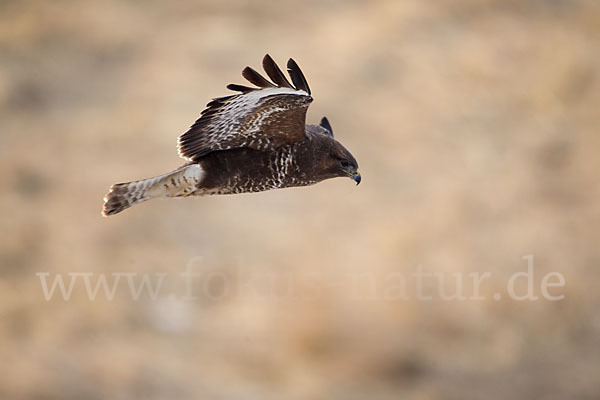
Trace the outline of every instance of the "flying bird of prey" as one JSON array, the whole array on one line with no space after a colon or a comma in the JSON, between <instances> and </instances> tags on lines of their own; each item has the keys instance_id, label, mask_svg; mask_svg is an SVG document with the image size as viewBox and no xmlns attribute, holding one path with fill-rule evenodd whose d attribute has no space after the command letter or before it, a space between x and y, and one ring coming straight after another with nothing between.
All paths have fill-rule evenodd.
<instances>
[{"instance_id":1,"label":"flying bird of prey","mask_svg":"<svg viewBox=\"0 0 600 400\"><path fill-rule=\"evenodd\" d=\"M306 112L313 99L306 79L294 59L289 59L287 65L291 84L271 57L267 53L263 60L263 67L271 82L248 66L241 73L254 87L231 84L226 88L240 93L211 100L196 122L178 138L178 153L189 162L174 171L156 177L113 185L104 199L103 216L114 215L133 205L156 197L178 197L256 192L280 188L311 185L327 179L338 177L350 177L358 184L361 180L357 162L350 152L335 139L329 121L324 116L318 125L306 124Z\"/></svg>"}]
</instances>

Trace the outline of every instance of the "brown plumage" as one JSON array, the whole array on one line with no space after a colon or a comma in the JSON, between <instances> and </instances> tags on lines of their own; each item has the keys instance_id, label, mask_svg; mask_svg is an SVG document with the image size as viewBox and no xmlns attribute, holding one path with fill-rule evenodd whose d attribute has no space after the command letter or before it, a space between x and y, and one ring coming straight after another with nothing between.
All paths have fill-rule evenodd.
<instances>
[{"instance_id":1,"label":"brown plumage","mask_svg":"<svg viewBox=\"0 0 600 400\"><path fill-rule=\"evenodd\" d=\"M113 185L104 200L103 216L115 214L135 204L157 197L181 197L193 195L228 194L262 191L279 188L311 185L326 179L338 177L350 177L358 184L361 178L355 158L334 138L331 125L325 116L319 125L309 125L305 123L307 109L313 99L307 82L302 72L294 60L290 59L287 64L291 84L268 53L263 60L263 67L273 83L251 68L246 66L241 75L257 87L229 84L227 88L242 93L213 99L196 122L178 138L178 153L189 162L172 172L153 178Z\"/></svg>"}]
</instances>

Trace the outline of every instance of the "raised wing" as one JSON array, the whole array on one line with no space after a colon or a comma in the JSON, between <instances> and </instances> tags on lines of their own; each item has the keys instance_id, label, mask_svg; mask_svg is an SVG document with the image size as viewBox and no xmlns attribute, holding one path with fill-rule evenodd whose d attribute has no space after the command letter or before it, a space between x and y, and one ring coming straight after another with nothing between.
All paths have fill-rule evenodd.
<instances>
[{"instance_id":1,"label":"raised wing","mask_svg":"<svg viewBox=\"0 0 600 400\"><path fill-rule=\"evenodd\" d=\"M212 151L244 147L260 150L270 150L302 140L305 136L305 128L306 112L312 99L308 85L300 69L291 58L288 62L288 71L294 85L290 83L268 53L263 60L263 67L273 82L271 82L250 67L246 67L242 73L243 77L258 87L251 87L234 84L227 85L229 89L243 93L215 99L209 103L197 121L183 134L178 139L178 149L180 156L190 160L194 160Z\"/></svg>"},{"instance_id":2,"label":"raised wing","mask_svg":"<svg viewBox=\"0 0 600 400\"><path fill-rule=\"evenodd\" d=\"M328 117L323 117L321 120L319 125L324 128L327 132L326 134L332 138L334 137L332 128L327 118Z\"/></svg>"}]
</instances>

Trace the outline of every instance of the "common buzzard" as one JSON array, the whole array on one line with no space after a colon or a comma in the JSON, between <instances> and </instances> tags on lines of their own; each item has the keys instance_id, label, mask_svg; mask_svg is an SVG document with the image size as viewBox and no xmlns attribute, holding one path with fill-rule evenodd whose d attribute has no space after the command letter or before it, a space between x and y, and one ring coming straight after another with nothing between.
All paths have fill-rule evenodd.
<instances>
[{"instance_id":1,"label":"common buzzard","mask_svg":"<svg viewBox=\"0 0 600 400\"><path fill-rule=\"evenodd\" d=\"M287 66L291 84L271 57L267 53L263 60L263 67L271 81L248 66L242 72L242 76L257 87L229 84L227 88L240 93L211 100L196 122L178 138L178 151L180 156L188 160L187 164L167 174L133 182L114 184L104 199L103 215L107 216L118 213L135 204L157 197L184 197L194 195L231 194L262 191L280 188L311 185L327 179L338 177L350 177L358 184L361 180L357 162L350 152L334 139L332 129L325 116L318 125L305 124L307 109L313 99L306 79L294 59L289 59Z\"/></svg>"}]
</instances>

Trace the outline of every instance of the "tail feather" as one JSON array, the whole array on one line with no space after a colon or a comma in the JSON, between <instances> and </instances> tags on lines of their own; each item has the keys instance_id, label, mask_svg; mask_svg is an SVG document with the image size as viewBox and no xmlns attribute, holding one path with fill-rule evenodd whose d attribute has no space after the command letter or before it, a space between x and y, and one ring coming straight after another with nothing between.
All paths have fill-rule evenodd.
<instances>
[{"instance_id":1,"label":"tail feather","mask_svg":"<svg viewBox=\"0 0 600 400\"><path fill-rule=\"evenodd\" d=\"M181 168L172 172L160 176L137 181L116 184L112 185L108 193L104 198L104 204L102 214L105 216L114 215L134 205L151 199L157 197L177 197L190 195L198 186L204 175L203 169L197 164L193 164Z\"/></svg>"},{"instance_id":2,"label":"tail feather","mask_svg":"<svg viewBox=\"0 0 600 400\"><path fill-rule=\"evenodd\" d=\"M112 185L109 192L104 199L103 215L106 216L116 214L133 205L153 198L148 194L148 190L160 177L137 181L124 183L120 183Z\"/></svg>"}]
</instances>

